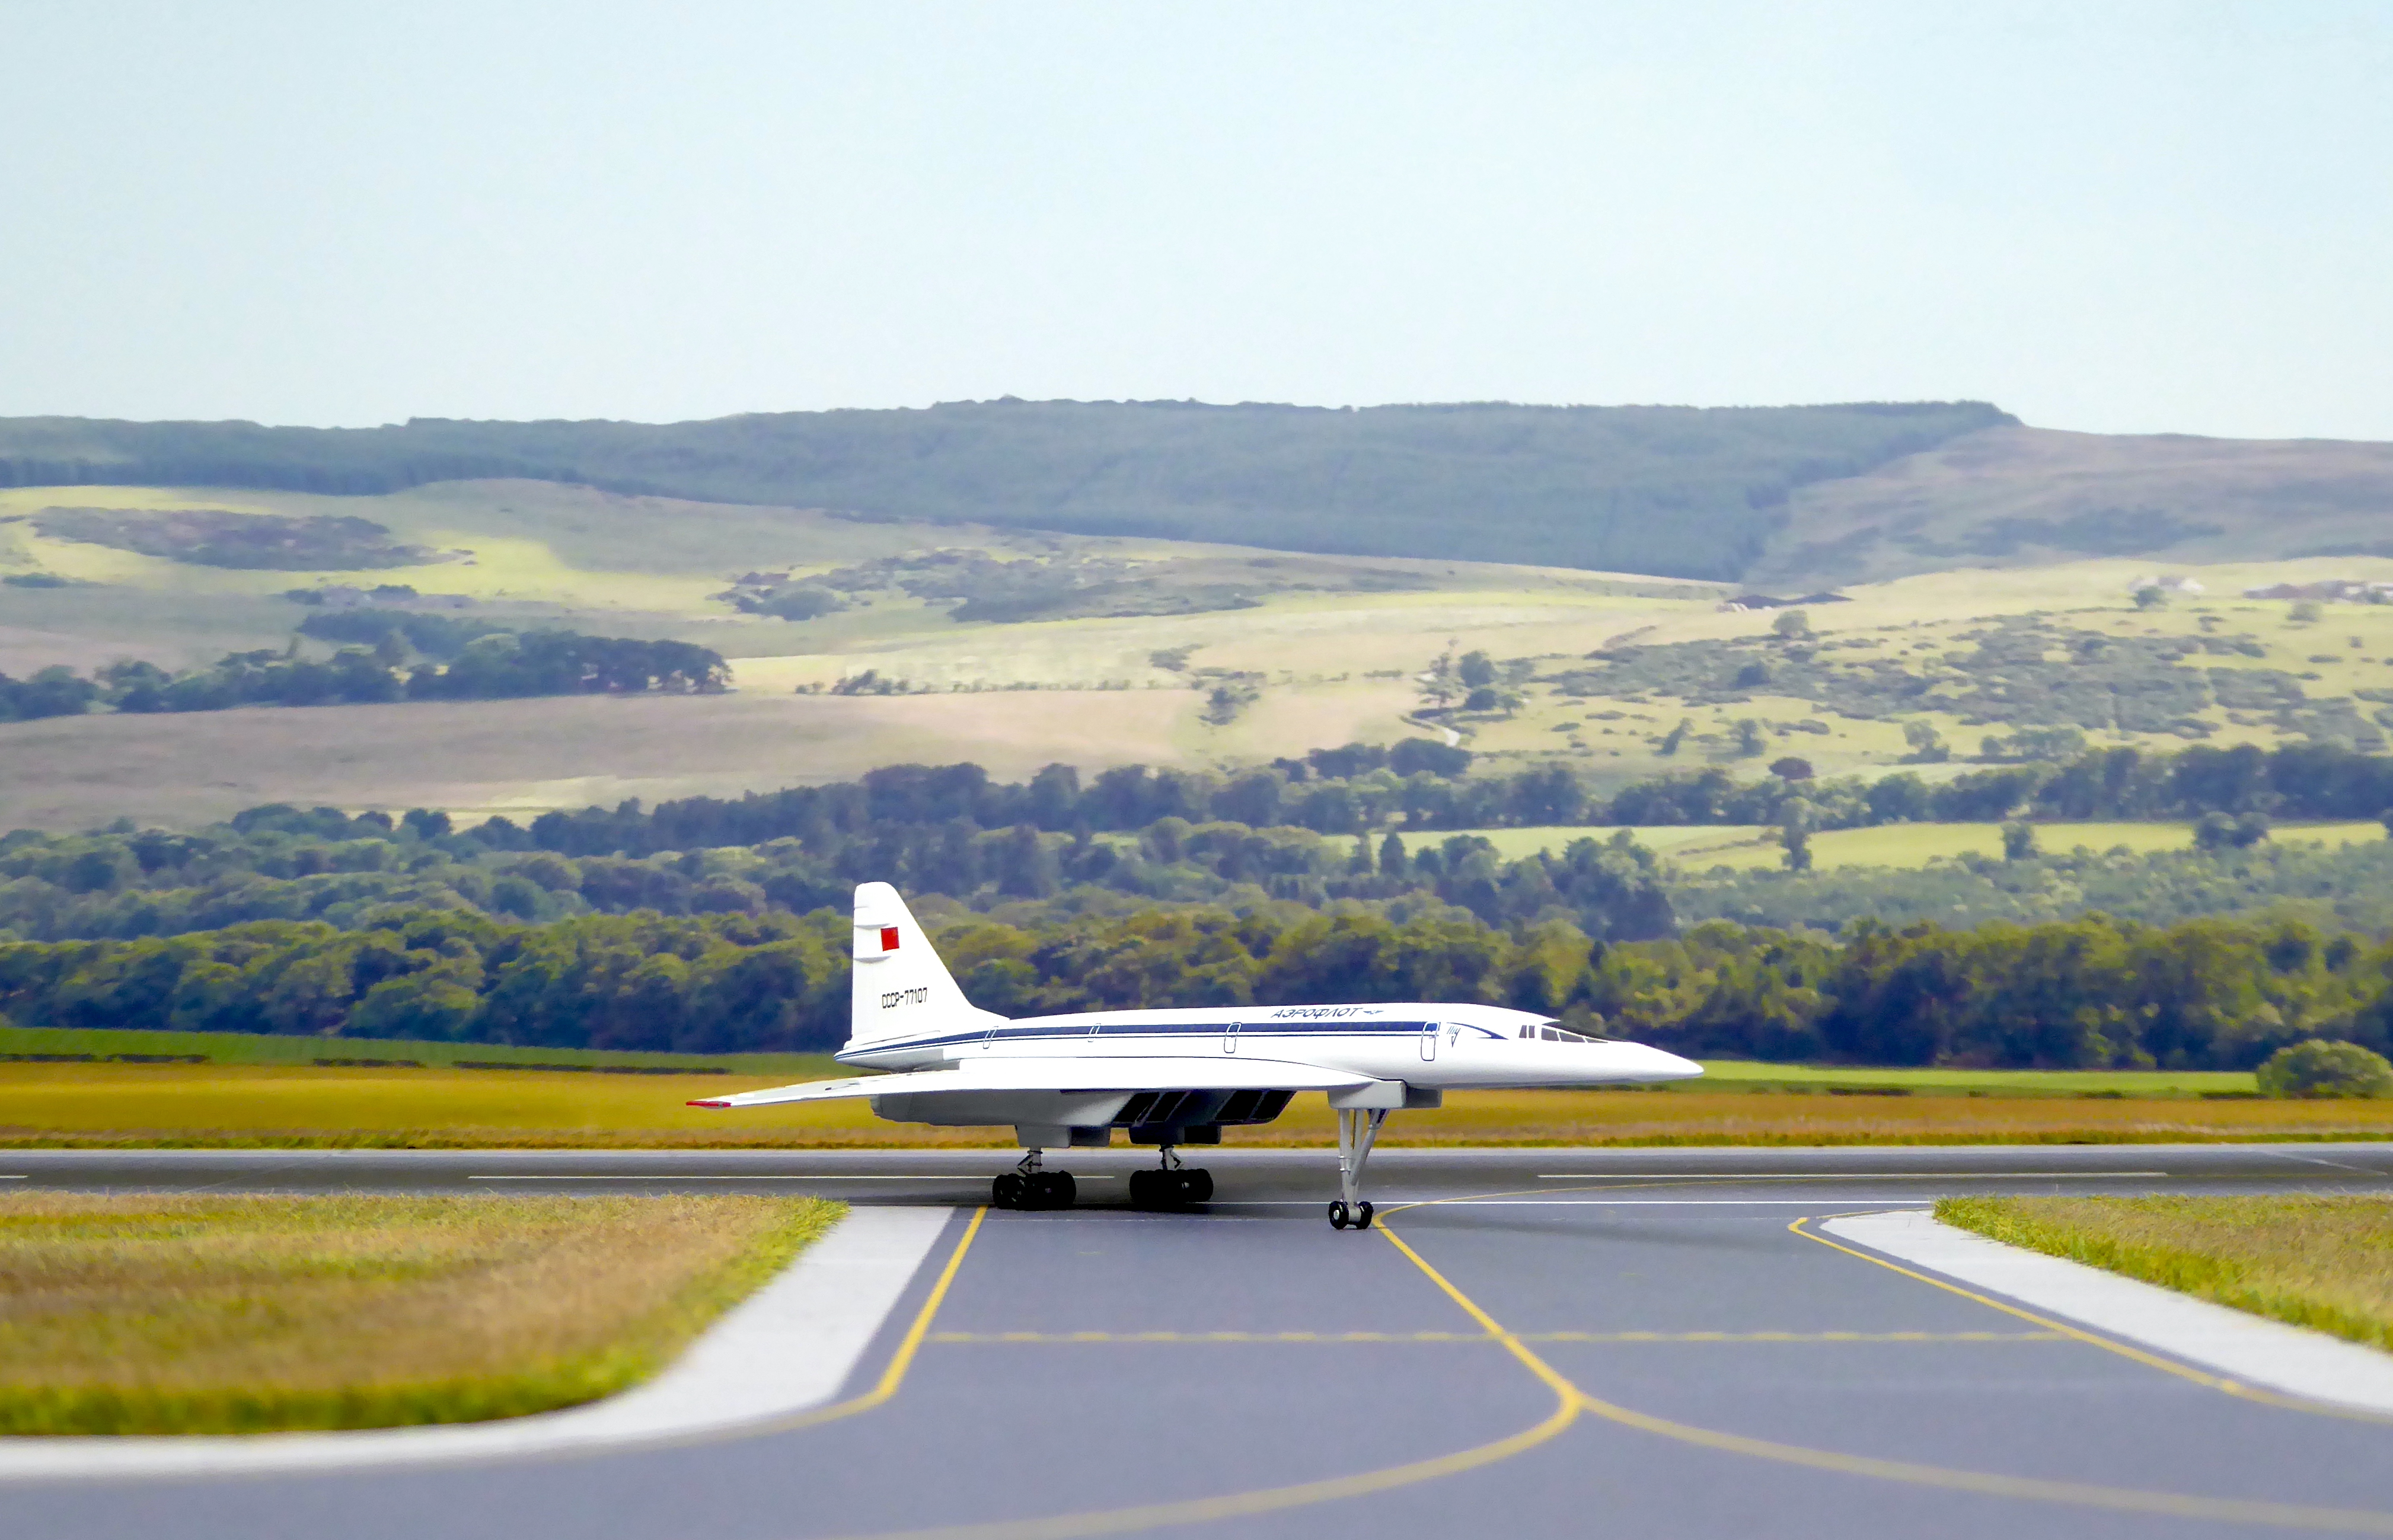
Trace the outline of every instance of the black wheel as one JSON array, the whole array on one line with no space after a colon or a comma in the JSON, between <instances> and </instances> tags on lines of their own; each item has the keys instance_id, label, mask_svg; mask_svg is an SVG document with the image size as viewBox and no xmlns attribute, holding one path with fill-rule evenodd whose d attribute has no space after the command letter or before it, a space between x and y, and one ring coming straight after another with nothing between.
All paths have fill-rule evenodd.
<instances>
[{"instance_id":1,"label":"black wheel","mask_svg":"<svg viewBox=\"0 0 2393 1540\"><path fill-rule=\"evenodd\" d=\"M1354 1226L1358 1229L1367 1229L1371 1227L1375 1215L1374 1206L1369 1201L1361 1201L1357 1207Z\"/></svg>"},{"instance_id":2,"label":"black wheel","mask_svg":"<svg viewBox=\"0 0 2393 1540\"><path fill-rule=\"evenodd\" d=\"M1350 1223L1348 1206L1341 1200L1334 1200L1328 1205L1327 1211L1329 1221L1333 1229L1343 1231Z\"/></svg>"},{"instance_id":3,"label":"black wheel","mask_svg":"<svg viewBox=\"0 0 2393 1540\"><path fill-rule=\"evenodd\" d=\"M1213 1195L1214 1185L1209 1170L1194 1169L1182 1172L1184 1202L1194 1205L1208 1203Z\"/></svg>"},{"instance_id":4,"label":"black wheel","mask_svg":"<svg viewBox=\"0 0 2393 1540\"><path fill-rule=\"evenodd\" d=\"M1145 1169L1133 1170L1129 1179L1129 1196L1132 1207L1144 1208L1157 1206L1157 1194L1154 1191L1154 1180L1159 1173Z\"/></svg>"},{"instance_id":5,"label":"black wheel","mask_svg":"<svg viewBox=\"0 0 2393 1540\"><path fill-rule=\"evenodd\" d=\"M992 1183L992 1200L995 1206L1001 1208L1017 1208L1024 1206L1026 1195L1026 1181L1022 1175L1009 1172L997 1177Z\"/></svg>"},{"instance_id":6,"label":"black wheel","mask_svg":"<svg viewBox=\"0 0 2393 1540\"><path fill-rule=\"evenodd\" d=\"M1076 1198L1076 1181L1069 1172L1042 1173L1039 1181L1040 1206L1047 1207L1067 1207L1073 1206Z\"/></svg>"}]
</instances>

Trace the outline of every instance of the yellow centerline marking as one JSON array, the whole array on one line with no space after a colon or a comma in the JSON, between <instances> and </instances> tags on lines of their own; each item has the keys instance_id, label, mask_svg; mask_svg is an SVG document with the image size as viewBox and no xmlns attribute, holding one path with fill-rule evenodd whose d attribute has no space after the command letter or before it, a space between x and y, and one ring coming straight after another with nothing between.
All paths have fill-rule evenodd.
<instances>
[{"instance_id":1,"label":"yellow centerline marking","mask_svg":"<svg viewBox=\"0 0 2393 1540\"><path fill-rule=\"evenodd\" d=\"M1803 1227L1819 1216L1809 1216L1787 1226L1798 1235L2002 1312L2224 1393L2282 1409L2383 1425L2393 1425L2393 1416L2285 1395L2188 1365L2073 1324L2024 1309L1834 1240Z\"/></svg>"},{"instance_id":2,"label":"yellow centerline marking","mask_svg":"<svg viewBox=\"0 0 2393 1540\"><path fill-rule=\"evenodd\" d=\"M1240 1493L1070 1514L878 1533L851 1540L1066 1540L1245 1517L1389 1491L1493 1465L1551 1440L1577 1420L1582 1404L1574 1386L1549 1372L1538 1376L1556 1395L1555 1408L1540 1422L1505 1438L1447 1455L1346 1476ZM986 1210L981 1209L879 1386L871 1393L784 1426L802 1426L880 1405L895 1392L922 1341L935 1339L929 1324ZM1484 1336L1465 1339L1503 1342L1527 1365L1539 1362L1465 1300L1465 1308L1486 1328ZM1444 1286L1451 1298L1463 1299L1451 1286Z\"/></svg>"},{"instance_id":3,"label":"yellow centerline marking","mask_svg":"<svg viewBox=\"0 0 2393 1540\"><path fill-rule=\"evenodd\" d=\"M1509 1331L1382 1222L1380 1233L1482 1328L1471 1340L1495 1341L1556 1395L1556 1407L1544 1420L1510 1437L1448 1455L1358 1474L1249 1492L1079 1513L873 1533L852 1540L1066 1540L1243 1517L1380 1493L1493 1465L1554 1439L1585 1412L1615 1424L1703 1448L1831 1472L1982 1494L2110 1510L2334 1533L2393 1535L2393 1514L2257 1500L2213 1497L1974 1471L1823 1450L1701 1428L1636 1411L1590 1395L1530 1349L1528 1337ZM883 1405L896 1394L922 1343L952 1335L980 1341L981 1334L932 1334L930 1325L987 1214L979 1208L875 1389L851 1401L751 1429L761 1433L809 1426ZM2224 1382L1900 1267L1803 1231L1798 1233L2035 1323L2064 1338L2090 1342L2223 1389ZM1538 1341L1579 1341L1577 1333L1538 1334ZM990 1334L995 1340L1045 1339L1037 1334ZM1091 1340L1093 1334L1055 1334L1058 1340ZM2043 1339L2042 1334L2013 1334L2012 1339ZM1742 1334L1759 1339L1776 1339L1776 1334Z\"/></svg>"}]
</instances>

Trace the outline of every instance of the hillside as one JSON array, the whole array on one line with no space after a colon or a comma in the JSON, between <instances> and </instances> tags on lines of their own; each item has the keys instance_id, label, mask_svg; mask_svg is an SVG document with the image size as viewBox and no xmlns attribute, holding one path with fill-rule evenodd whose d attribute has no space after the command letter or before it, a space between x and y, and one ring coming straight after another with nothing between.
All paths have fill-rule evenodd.
<instances>
[{"instance_id":1,"label":"hillside","mask_svg":"<svg viewBox=\"0 0 2393 1540\"><path fill-rule=\"evenodd\" d=\"M1916 733L1938 734L1951 756L1918 764L1928 779L1958 773L1989 739L2067 728L2097 745L2327 741L2375 748L2393 717L2393 607L2328 603L2316 617L2236 595L2250 585L2393 576L2393 557L2186 565L2209 592L2144 611L2128 592L2139 557L1933 573L1847 587L1851 601L1809 607L1810 640L1777 638L1778 611L1722 609L1722 586L1522 565L1282 555L1244 547L847 518L780 508L687 502L530 480L438 483L380 496L97 486L0 489L0 673L96 668L130 655L179 670L254 648L322 659L405 617L695 642L730 658L732 693L75 715L0 724L0 826L86 827L124 816L188 825L272 801L512 813L701 793L726 796L848 777L876 764L971 759L1014 777L1050 762L1233 767L1341 745L1453 731L1492 773L1563 763L1598 790L1706 766L1748 782L1790 753L1825 776L1881 773L1919 759ZM1497 705L1428 720L1422 676L1439 657L1492 657Z\"/></svg>"},{"instance_id":2,"label":"hillside","mask_svg":"<svg viewBox=\"0 0 2393 1540\"><path fill-rule=\"evenodd\" d=\"M1812 482L1792 493L1785 520L1746 577L1750 581L1798 588L1884 579L1955 568L2012 568L2113 555L2190 564L2393 554L2393 444L2321 440L2249 441L2176 436L2106 436L2005 425L1966 435L1853 476Z\"/></svg>"},{"instance_id":3,"label":"hillside","mask_svg":"<svg viewBox=\"0 0 2393 1540\"><path fill-rule=\"evenodd\" d=\"M1822 479L1847 477L2011 418L1983 403L1865 404L1784 408L1536 407L1495 403L1337 410L1260 404L1026 402L1009 399L906 410L754 414L694 423L413 421L368 430L268 427L244 423L137 423L62 418L0 419L0 486L203 486L349 495L389 493L434 482L509 477L578 483L622 494L824 509L870 517L1218 542L1323 554L1492 560L1726 581L1736 579L1761 551L1793 491Z\"/></svg>"}]
</instances>

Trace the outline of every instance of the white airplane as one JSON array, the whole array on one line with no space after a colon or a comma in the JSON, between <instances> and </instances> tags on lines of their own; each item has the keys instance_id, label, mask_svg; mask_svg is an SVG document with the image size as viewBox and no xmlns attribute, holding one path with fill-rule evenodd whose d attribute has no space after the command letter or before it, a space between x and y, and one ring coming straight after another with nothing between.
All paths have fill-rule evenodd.
<instances>
[{"instance_id":1,"label":"white airplane","mask_svg":"<svg viewBox=\"0 0 2393 1540\"><path fill-rule=\"evenodd\" d=\"M855 890L851 1037L836 1056L843 1063L892 1073L811 1082L694 1101L691 1106L725 1108L863 1097L881 1118L938 1126L1013 1126L1026 1154L1015 1169L994 1179L993 1204L1007 1208L1065 1207L1075 1200L1072 1175L1041 1168L1044 1151L1103 1147L1123 1128L1131 1143L1158 1146L1160 1166L1131 1176L1131 1201L1144 1207L1206 1203L1213 1191L1210 1173L1180 1163L1179 1146L1219 1143L1223 1126L1270 1123L1299 1091L1324 1091L1337 1115L1340 1195L1327 1206L1332 1227L1368 1229L1375 1210L1360 1194L1361 1172L1389 1111L1439 1107L1445 1090L1575 1087L1669 1081L1701 1075L1698 1064L1648 1046L1580 1035L1531 1012L1482 1005L1397 1003L1129 1010L1013 1020L971 1005L893 886L872 881Z\"/></svg>"}]
</instances>

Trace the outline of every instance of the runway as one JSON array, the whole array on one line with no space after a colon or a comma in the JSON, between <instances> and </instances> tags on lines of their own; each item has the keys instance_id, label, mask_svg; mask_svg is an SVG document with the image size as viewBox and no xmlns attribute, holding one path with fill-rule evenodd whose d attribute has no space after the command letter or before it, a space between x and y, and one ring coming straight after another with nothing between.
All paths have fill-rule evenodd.
<instances>
[{"instance_id":1,"label":"runway","mask_svg":"<svg viewBox=\"0 0 2393 1540\"><path fill-rule=\"evenodd\" d=\"M2176 1535L2308 1532L2393 1534L2393 1424L2251 1400L1827 1243L1815 1222L1840 1212L1920 1206L1947 1192L2393 1192L2393 1145L1383 1151L1369 1170L1385 1229L1340 1234L1322 1220L1334 1166L1325 1152L1209 1152L1221 1196L1202 1213L1140 1214L1107 1197L1139 1159L1124 1152L1076 1154L1084 1206L1049 1213L978 1212L1002 1152L16 1152L0 1156L6 1189L824 1192L857 1202L953 1206L947 1232L837 1403L793 1428L593 1458L543 1458L429 1470L11 1487L15 1533L106 1540L175 1536L713 1537L734 1540L934 1533L988 1540L1155 1532L1251 1535L1531 1536Z\"/></svg>"}]
</instances>

